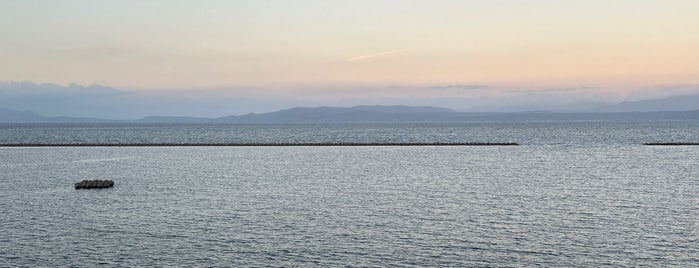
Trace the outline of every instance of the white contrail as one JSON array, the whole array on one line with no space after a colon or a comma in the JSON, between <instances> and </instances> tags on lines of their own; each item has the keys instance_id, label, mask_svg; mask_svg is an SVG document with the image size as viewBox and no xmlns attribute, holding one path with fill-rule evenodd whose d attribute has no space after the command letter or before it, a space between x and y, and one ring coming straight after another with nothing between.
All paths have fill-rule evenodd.
<instances>
[{"instance_id":1,"label":"white contrail","mask_svg":"<svg viewBox=\"0 0 699 268\"><path fill-rule=\"evenodd\" d=\"M400 53L408 51L407 49L403 49L401 50L394 50L386 51L378 53L366 55L356 56L348 59L347 61L349 62L353 62L365 60L373 58L385 56L393 54Z\"/></svg>"}]
</instances>

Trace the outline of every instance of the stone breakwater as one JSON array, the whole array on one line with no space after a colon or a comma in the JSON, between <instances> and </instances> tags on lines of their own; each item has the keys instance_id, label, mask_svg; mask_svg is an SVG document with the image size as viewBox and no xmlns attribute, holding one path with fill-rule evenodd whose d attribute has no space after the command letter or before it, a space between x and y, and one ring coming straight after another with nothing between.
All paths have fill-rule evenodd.
<instances>
[{"instance_id":1,"label":"stone breakwater","mask_svg":"<svg viewBox=\"0 0 699 268\"><path fill-rule=\"evenodd\" d=\"M655 146L699 146L699 143L691 142L654 142L652 143L644 143L644 145Z\"/></svg>"},{"instance_id":2,"label":"stone breakwater","mask_svg":"<svg viewBox=\"0 0 699 268\"><path fill-rule=\"evenodd\" d=\"M111 180L82 180L74 185L75 189L86 189L105 188L109 188L114 186L114 182Z\"/></svg>"},{"instance_id":3,"label":"stone breakwater","mask_svg":"<svg viewBox=\"0 0 699 268\"><path fill-rule=\"evenodd\" d=\"M321 142L317 143L12 143L0 144L0 147L166 147L189 146L195 147L216 146L247 147L282 146L516 146L520 144L513 142L370 142L366 143L362 142Z\"/></svg>"}]
</instances>

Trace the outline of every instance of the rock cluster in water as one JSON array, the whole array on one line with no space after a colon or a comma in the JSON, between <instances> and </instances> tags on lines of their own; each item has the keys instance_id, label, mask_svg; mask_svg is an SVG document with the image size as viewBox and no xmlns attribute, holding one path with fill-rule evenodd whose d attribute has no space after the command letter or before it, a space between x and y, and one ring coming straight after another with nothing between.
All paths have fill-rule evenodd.
<instances>
[{"instance_id":1,"label":"rock cluster in water","mask_svg":"<svg viewBox=\"0 0 699 268\"><path fill-rule=\"evenodd\" d=\"M75 189L87 189L104 188L114 187L114 182L111 180L83 180L75 184Z\"/></svg>"}]
</instances>

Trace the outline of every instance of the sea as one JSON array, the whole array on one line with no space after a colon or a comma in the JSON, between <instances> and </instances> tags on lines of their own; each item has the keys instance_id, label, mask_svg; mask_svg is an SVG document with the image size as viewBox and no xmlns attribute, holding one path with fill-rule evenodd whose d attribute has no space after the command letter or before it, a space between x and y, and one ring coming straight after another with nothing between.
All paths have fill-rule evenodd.
<instances>
[{"instance_id":1,"label":"sea","mask_svg":"<svg viewBox=\"0 0 699 268\"><path fill-rule=\"evenodd\" d=\"M427 146L229 147L0 147L0 267L127 266L296 267L699 267L699 146L645 146L645 142L699 142L699 121L681 122L522 122L355 124L212 125L193 124L0 124L0 144L19 143L153 143L436 142L518 142L520 146ZM84 179L111 179L116 186L107 189L75 190L72 184Z\"/></svg>"}]
</instances>

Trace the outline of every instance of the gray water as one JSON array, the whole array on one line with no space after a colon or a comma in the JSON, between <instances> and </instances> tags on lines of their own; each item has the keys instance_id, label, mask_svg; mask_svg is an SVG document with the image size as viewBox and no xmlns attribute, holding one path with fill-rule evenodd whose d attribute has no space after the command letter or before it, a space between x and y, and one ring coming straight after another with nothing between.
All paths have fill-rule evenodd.
<instances>
[{"instance_id":1,"label":"gray water","mask_svg":"<svg viewBox=\"0 0 699 268\"><path fill-rule=\"evenodd\" d=\"M573 146L626 145L641 144L645 142L668 142L672 141L699 142L699 120L685 122L575 122L481 123L450 123L342 124L218 125L194 124L184 125L160 124L0 124L0 143L218 143L312 143L335 142L379 143L410 142L516 142L527 145L569 145Z\"/></svg>"},{"instance_id":2,"label":"gray water","mask_svg":"<svg viewBox=\"0 0 699 268\"><path fill-rule=\"evenodd\" d=\"M353 138L360 141L403 139L432 142L438 136L450 141L515 141L524 145L512 147L258 147L0 148L0 266L88 266L102 264L113 266L472 266L508 267L515 266L665 266L690 267L699 265L699 146L659 147L639 145L647 141L697 141L698 124L676 123L540 123L532 124L349 125L223 126L60 126L0 126L1 142L75 140L143 141L147 139L272 141L294 139L301 141L323 137L328 140ZM72 184L83 179L114 179L115 188L98 190L74 190Z\"/></svg>"}]
</instances>

